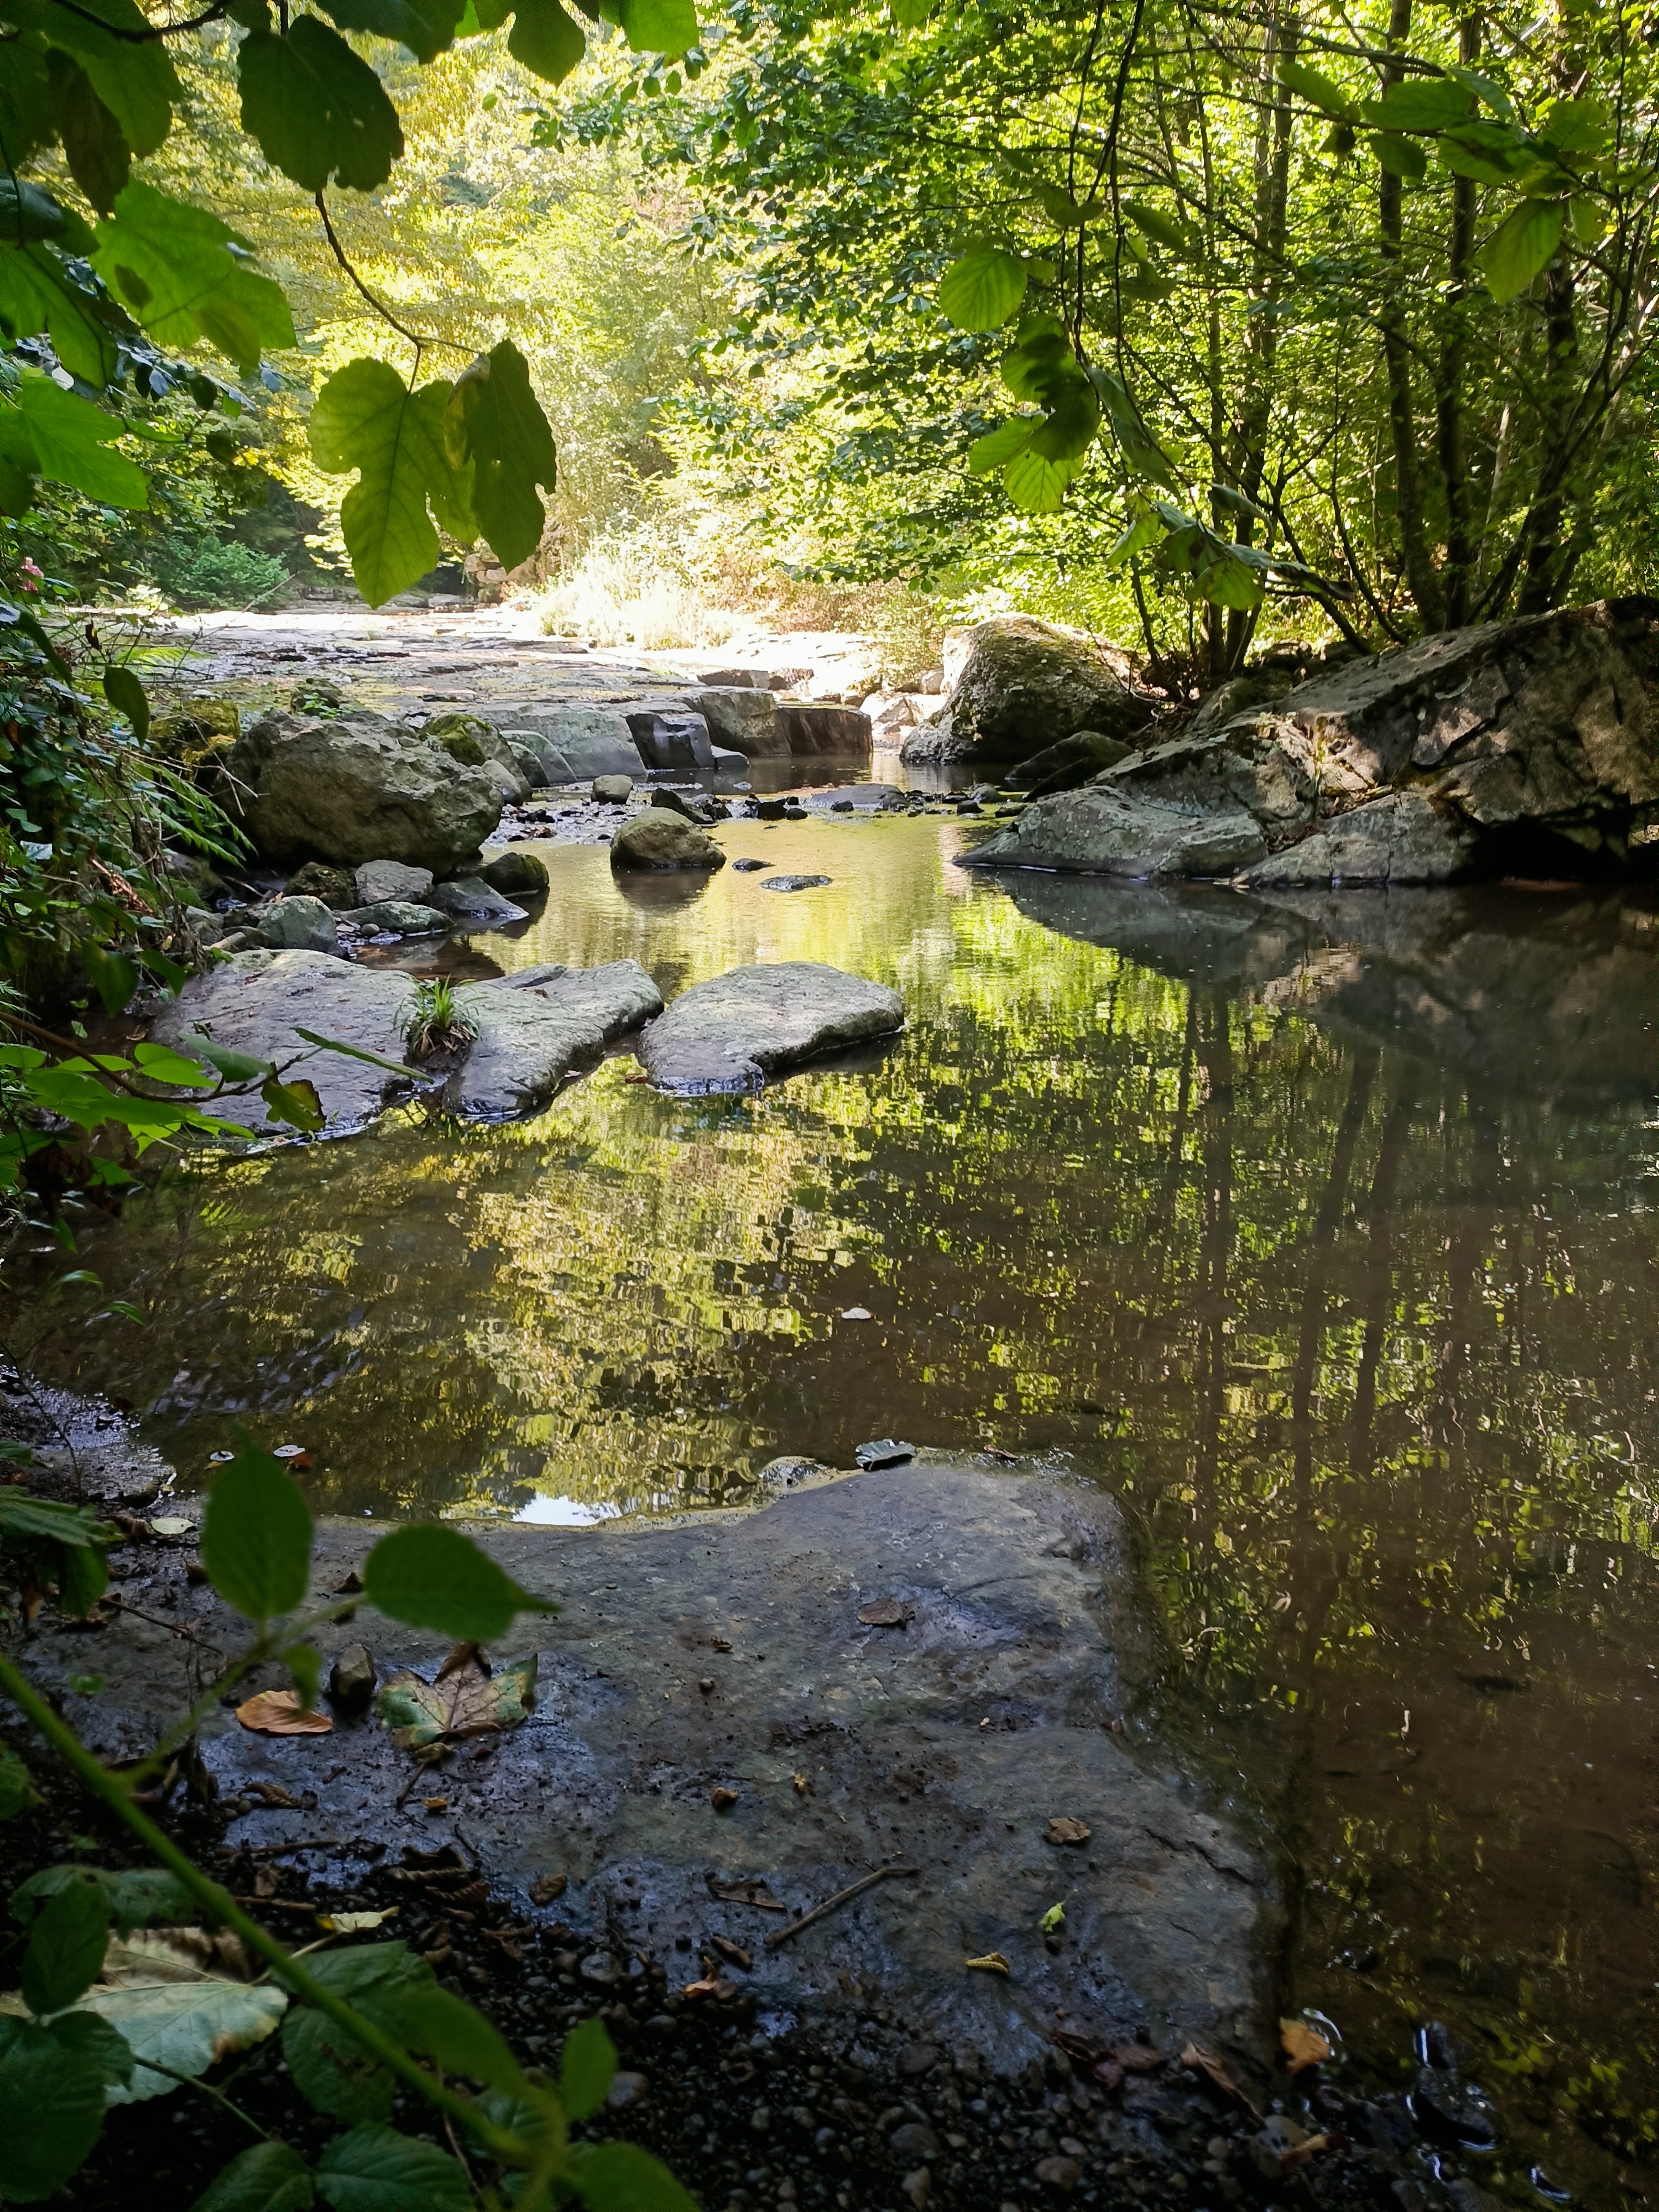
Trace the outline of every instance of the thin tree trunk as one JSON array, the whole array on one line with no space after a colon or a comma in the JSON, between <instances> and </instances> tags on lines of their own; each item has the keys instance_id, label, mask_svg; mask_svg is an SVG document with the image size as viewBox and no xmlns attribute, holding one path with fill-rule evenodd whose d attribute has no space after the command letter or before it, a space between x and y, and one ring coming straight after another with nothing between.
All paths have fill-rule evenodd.
<instances>
[{"instance_id":1,"label":"thin tree trunk","mask_svg":"<svg viewBox=\"0 0 1659 2212\"><path fill-rule=\"evenodd\" d=\"M1424 629L1435 632L1445 628L1445 602L1425 534L1419 467L1409 347L1406 332L1401 270L1403 231L1401 179L1384 170L1379 173L1378 206L1386 289L1381 322L1395 460L1396 522L1403 567ZM1391 51L1401 49L1410 34L1413 0L1391 0L1388 43ZM1386 59L1380 70L1384 92L1404 77L1403 68Z\"/></svg>"},{"instance_id":2,"label":"thin tree trunk","mask_svg":"<svg viewBox=\"0 0 1659 2212\"><path fill-rule=\"evenodd\" d=\"M1475 222L1475 187L1471 179L1455 177L1448 255L1449 283L1444 310L1445 332L1438 368L1437 411L1438 454L1447 502L1447 560L1444 582L1446 628L1458 628L1468 619L1473 554L1471 540L1471 493L1464 431L1464 385L1468 282ZM1480 57L1480 27L1479 18L1470 15L1460 26L1460 60L1471 68Z\"/></svg>"}]
</instances>

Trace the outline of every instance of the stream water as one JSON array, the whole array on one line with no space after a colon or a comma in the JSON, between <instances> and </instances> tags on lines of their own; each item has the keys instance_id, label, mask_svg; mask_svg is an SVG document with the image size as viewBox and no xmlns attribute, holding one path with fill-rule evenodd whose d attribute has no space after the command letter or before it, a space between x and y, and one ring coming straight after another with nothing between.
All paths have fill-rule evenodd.
<instances>
[{"instance_id":1,"label":"stream water","mask_svg":"<svg viewBox=\"0 0 1659 2212\"><path fill-rule=\"evenodd\" d=\"M1279 1997L1328 2014L1353 2048L1403 2064L1414 2025L1437 2016L1466 2038L1510 2128L1562 2185L1612 2202L1620 2173L1645 2191L1659 2120L1655 1480L1658 1441L1659 898L1638 892L1523 889L1249 902L1223 890L1142 891L1072 878L975 877L954 864L966 825L937 817L729 825L725 848L832 884L781 896L754 873L618 884L602 849L544 846L553 885L544 915L518 935L474 939L474 965L639 957L668 994L745 960L825 959L900 988L910 1024L890 1048L734 1102L661 1098L617 1056L528 1124L470 1130L403 1113L349 1142L281 1148L170 1183L82 1243L108 1293L141 1301L149 1326L75 1328L64 1302L43 1308L30 1352L51 1378L118 1392L191 1484L235 1413L267 1442L303 1444L318 1507L377 1515L448 1509L568 1519L736 1500L775 1452L842 1463L874 1436L1032 1455L1120 1495L1139 1530L1169 1660L1131 1726L1182 1734L1278 1843L1291 1906Z\"/></svg>"}]
</instances>

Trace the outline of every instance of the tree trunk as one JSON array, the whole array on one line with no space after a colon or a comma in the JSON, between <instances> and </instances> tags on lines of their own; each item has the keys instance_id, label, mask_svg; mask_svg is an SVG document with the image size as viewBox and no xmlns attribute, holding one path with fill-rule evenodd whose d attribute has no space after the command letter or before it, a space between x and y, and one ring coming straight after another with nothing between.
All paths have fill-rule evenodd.
<instances>
[{"instance_id":1,"label":"tree trunk","mask_svg":"<svg viewBox=\"0 0 1659 2212\"><path fill-rule=\"evenodd\" d=\"M1437 447L1447 505L1447 559L1444 582L1444 625L1457 628L1468 619L1473 568L1471 533L1471 493L1464 434L1464 385L1468 280L1475 221L1475 185L1471 179L1457 176L1453 181L1452 217L1448 247L1449 282L1444 311L1445 333L1439 360L1437 393ZM1480 19L1469 15L1460 26L1460 58L1465 67L1473 67L1480 52Z\"/></svg>"},{"instance_id":2,"label":"tree trunk","mask_svg":"<svg viewBox=\"0 0 1659 2212\"><path fill-rule=\"evenodd\" d=\"M1420 621L1426 630L1437 631L1445 628L1445 602L1425 534L1422 505L1410 362L1401 288L1402 204L1401 180L1384 169L1379 175L1378 205L1386 290L1380 319L1388 386L1389 420L1395 459L1396 523L1402 562ZM1391 51L1403 47L1411 29L1413 0L1391 0L1388 43ZM1404 77L1403 68L1386 59L1380 70L1384 92Z\"/></svg>"}]
</instances>

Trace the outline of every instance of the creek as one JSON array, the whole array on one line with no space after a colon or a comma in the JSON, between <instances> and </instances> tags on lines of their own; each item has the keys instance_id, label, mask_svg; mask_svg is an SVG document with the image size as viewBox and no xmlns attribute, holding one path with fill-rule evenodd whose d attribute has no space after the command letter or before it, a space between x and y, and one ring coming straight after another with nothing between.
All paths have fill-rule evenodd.
<instances>
[{"instance_id":1,"label":"creek","mask_svg":"<svg viewBox=\"0 0 1659 2212\"><path fill-rule=\"evenodd\" d=\"M1609 2201L1625 2160L1651 2156L1659 2101L1653 1732L1659 1716L1655 1525L1659 901L1649 891L1493 888L1256 905L1219 890L1163 893L1073 878L975 876L956 864L972 825L948 816L725 825L726 851L831 883L779 895L757 873L618 881L600 848L541 844L552 888L538 919L449 955L459 974L638 957L666 995L748 960L821 959L896 987L910 1018L891 1047L735 1100L659 1097L624 1050L527 1123L469 1129L406 1109L349 1141L280 1146L171 1178L82 1237L81 1260L149 1322L76 1326L66 1293L40 1306L18 1348L51 1380L125 1399L191 1488L235 1417L267 1444L299 1443L319 1510L580 1521L743 1503L775 1453L846 1466L868 1437L1008 1455L1113 1492L1131 1516L1165 1654L1128 1727L1186 1742L1278 1859L1288 1911L1275 1985L1279 2010L1316 2007L1383 2069L1400 2066L1421 2022L1449 2021L1512 2130L1558 2183Z\"/></svg>"}]
</instances>

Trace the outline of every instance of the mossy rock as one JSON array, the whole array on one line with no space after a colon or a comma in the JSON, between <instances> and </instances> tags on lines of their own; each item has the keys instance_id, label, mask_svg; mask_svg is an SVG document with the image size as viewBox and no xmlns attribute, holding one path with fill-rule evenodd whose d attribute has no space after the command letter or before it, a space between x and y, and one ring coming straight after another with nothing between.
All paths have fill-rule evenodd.
<instances>
[{"instance_id":1,"label":"mossy rock","mask_svg":"<svg viewBox=\"0 0 1659 2212\"><path fill-rule=\"evenodd\" d=\"M323 679L306 679L292 687L289 702L293 713L329 720L337 714L344 703L343 694L337 686Z\"/></svg>"},{"instance_id":2,"label":"mossy rock","mask_svg":"<svg viewBox=\"0 0 1659 2212\"><path fill-rule=\"evenodd\" d=\"M461 765L478 767L493 756L494 747L485 742L495 738L492 726L481 718L461 713L452 713L434 717L425 724L420 733L423 738L436 744Z\"/></svg>"},{"instance_id":3,"label":"mossy rock","mask_svg":"<svg viewBox=\"0 0 1659 2212\"><path fill-rule=\"evenodd\" d=\"M240 711L233 701L208 697L181 702L152 721L152 737L163 751L186 767L192 767L215 750L224 750L235 742L240 732Z\"/></svg>"},{"instance_id":4,"label":"mossy rock","mask_svg":"<svg viewBox=\"0 0 1659 2212\"><path fill-rule=\"evenodd\" d=\"M538 856L515 850L499 854L478 870L478 875L489 887L507 898L545 896L550 884L547 866Z\"/></svg>"},{"instance_id":5,"label":"mossy rock","mask_svg":"<svg viewBox=\"0 0 1659 2212\"><path fill-rule=\"evenodd\" d=\"M358 903L355 876L352 871L312 860L301 867L289 880L286 888L286 896L308 896L319 900L331 909L338 911L354 908Z\"/></svg>"}]
</instances>

